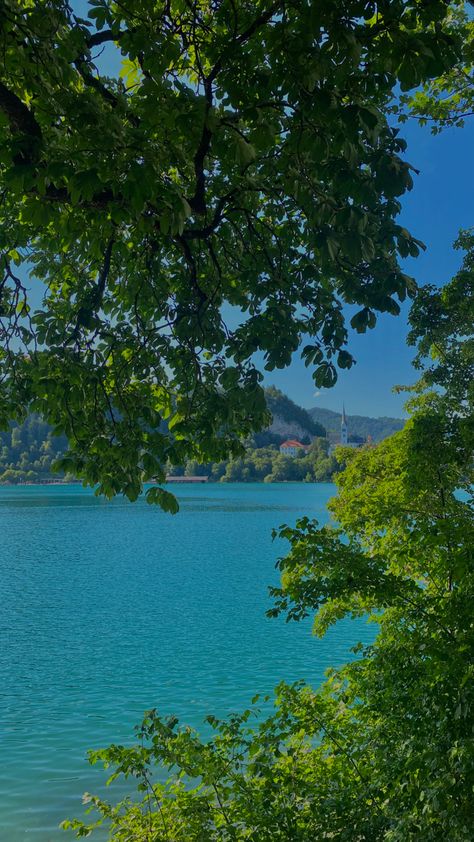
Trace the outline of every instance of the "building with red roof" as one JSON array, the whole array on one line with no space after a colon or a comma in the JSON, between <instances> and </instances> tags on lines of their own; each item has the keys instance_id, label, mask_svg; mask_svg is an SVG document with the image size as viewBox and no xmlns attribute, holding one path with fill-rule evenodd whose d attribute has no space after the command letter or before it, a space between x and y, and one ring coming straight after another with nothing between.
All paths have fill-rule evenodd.
<instances>
[{"instance_id":1,"label":"building with red roof","mask_svg":"<svg viewBox=\"0 0 474 842\"><path fill-rule=\"evenodd\" d=\"M281 444L279 449L281 454L288 456L295 456L302 452L306 453L309 449L309 445L305 445L297 440L286 440Z\"/></svg>"}]
</instances>

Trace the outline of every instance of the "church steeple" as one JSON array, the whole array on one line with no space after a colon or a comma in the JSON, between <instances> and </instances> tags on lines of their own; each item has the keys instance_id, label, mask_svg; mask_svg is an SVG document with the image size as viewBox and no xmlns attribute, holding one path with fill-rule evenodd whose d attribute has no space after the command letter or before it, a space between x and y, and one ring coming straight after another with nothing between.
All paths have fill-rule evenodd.
<instances>
[{"instance_id":1,"label":"church steeple","mask_svg":"<svg viewBox=\"0 0 474 842\"><path fill-rule=\"evenodd\" d=\"M348 441L348 431L347 420L345 412L345 407L343 403L343 407L341 421L341 437L340 441L341 445L347 445Z\"/></svg>"}]
</instances>

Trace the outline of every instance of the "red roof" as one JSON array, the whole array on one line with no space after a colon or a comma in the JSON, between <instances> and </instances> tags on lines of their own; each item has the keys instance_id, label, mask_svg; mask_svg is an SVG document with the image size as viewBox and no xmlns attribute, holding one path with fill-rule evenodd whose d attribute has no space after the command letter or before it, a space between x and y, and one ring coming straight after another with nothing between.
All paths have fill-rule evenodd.
<instances>
[{"instance_id":1,"label":"red roof","mask_svg":"<svg viewBox=\"0 0 474 842\"><path fill-rule=\"evenodd\" d=\"M280 448L285 447L289 448L290 447L296 447L304 449L307 447L300 442L296 440L285 440L280 446Z\"/></svg>"}]
</instances>

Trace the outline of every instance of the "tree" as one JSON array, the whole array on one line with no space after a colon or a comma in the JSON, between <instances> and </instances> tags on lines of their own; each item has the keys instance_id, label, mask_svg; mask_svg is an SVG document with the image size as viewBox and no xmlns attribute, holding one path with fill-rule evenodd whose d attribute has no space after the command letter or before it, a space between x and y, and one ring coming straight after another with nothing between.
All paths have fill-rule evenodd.
<instances>
[{"instance_id":1,"label":"tree","mask_svg":"<svg viewBox=\"0 0 474 842\"><path fill-rule=\"evenodd\" d=\"M289 542L290 552L280 560L281 587L271 589L276 603L270 614L284 613L290 621L315 613L314 631L320 636L342 618L369 615L379 624L375 643L356 650L360 657L331 675L319 691L301 684L278 687L276 713L256 727L249 726L250 710L221 721L208 717L215 735L208 742L150 710L138 732L139 742L135 747L114 746L91 754L91 760L111 766L115 775L135 776L139 784L139 800L113 805L88 795L86 801L112 829L112 838L188 842L242 840L257 842L312 842L317 839L417 842L469 842L472 838L472 793L474 782L474 752L472 721L474 706L474 631L471 612L474 587L473 447L474 443L473 369L474 271L472 240L463 238L471 246L460 272L444 290L426 290L412 317L413 339L419 338L419 359L430 359L411 400L411 415L404 429L372 448L347 451L348 466L338 477L339 493L330 506L336 523L322 527L305 517L294 527L281 527L276 534ZM152 774L156 764L176 772L166 785L152 783ZM72 822L80 836L96 826Z\"/></svg>"},{"instance_id":2,"label":"tree","mask_svg":"<svg viewBox=\"0 0 474 842\"><path fill-rule=\"evenodd\" d=\"M451 4L445 0L406 0L306 2L301 0L220 0L213 2L91 0L84 19L64 0L3 0L0 37L1 338L1 421L35 410L68 438L71 447L61 466L109 496L120 491L135 500L147 478L163 480L166 465L225 458L242 452L241 440L266 424L267 414L253 352L262 351L266 370L287 365L304 337L303 357L315 370L316 383L328 386L336 379L336 366L351 366L342 304L358 305L350 325L360 333L375 325L377 312L399 312L398 302L414 292L413 282L400 269L397 258L417 254L421 244L396 222L400 196L412 186L409 164L401 157L406 145L386 119L385 110L399 82L407 90L452 69L462 48L445 23ZM123 60L119 79L110 73L100 57L104 45ZM30 304L25 272L43 292L40 306ZM175 507L169 495L153 487L148 500ZM223 320L230 307L243 315L235 330Z\"/></svg>"},{"instance_id":3,"label":"tree","mask_svg":"<svg viewBox=\"0 0 474 842\"><path fill-rule=\"evenodd\" d=\"M417 119L421 125L429 125L434 135L448 127L463 127L466 119L474 115L474 73L473 69L474 47L474 22L467 3L462 2L453 3L447 23L448 29L461 47L461 60L455 63L452 68L440 76L428 81L415 92L406 93L392 108L393 112L399 115L400 122L405 122L411 118Z\"/></svg>"}]
</instances>

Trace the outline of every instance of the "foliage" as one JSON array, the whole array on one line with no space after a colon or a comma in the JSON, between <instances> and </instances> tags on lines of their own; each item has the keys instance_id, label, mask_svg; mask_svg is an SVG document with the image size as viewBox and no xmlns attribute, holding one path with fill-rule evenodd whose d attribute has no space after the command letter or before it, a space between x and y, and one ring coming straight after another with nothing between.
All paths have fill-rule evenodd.
<instances>
[{"instance_id":1,"label":"foliage","mask_svg":"<svg viewBox=\"0 0 474 842\"><path fill-rule=\"evenodd\" d=\"M449 285L440 289L430 286L422 288L412 308L410 320L412 328L409 338L409 343L418 345L418 352L414 365L419 369L425 368L419 387L442 389L446 401L451 400L455 409L458 404L464 408L474 405L474 340L472 336L474 288L474 229L462 231L454 246L464 251L462 266ZM466 422L471 422L468 415Z\"/></svg>"},{"instance_id":2,"label":"foliage","mask_svg":"<svg viewBox=\"0 0 474 842\"><path fill-rule=\"evenodd\" d=\"M36 415L31 415L21 424L12 422L6 432L0 433L0 483L34 482L50 478L53 472L54 463L64 452L67 448L67 441L64 436L54 436L50 427Z\"/></svg>"},{"instance_id":3,"label":"foliage","mask_svg":"<svg viewBox=\"0 0 474 842\"><path fill-rule=\"evenodd\" d=\"M315 482L330 481L334 473L341 468L334 456L328 456L328 442L324 439L316 439L307 454L296 458L281 455L277 445L259 448L247 443L244 456L235 459L201 464L195 460L187 460L183 466L169 466L167 473L172 476L207 476L212 481L252 482L297 481ZM51 479L55 474L54 467L56 462L61 459L67 447L67 439L53 435L51 427L35 416L30 416L21 424L12 423L8 431L0 434L0 483L13 484ZM176 511L176 501L171 504L168 496L163 496L165 489L154 489L149 492L147 500L158 503L169 511Z\"/></svg>"},{"instance_id":4,"label":"foliage","mask_svg":"<svg viewBox=\"0 0 474 842\"><path fill-rule=\"evenodd\" d=\"M349 434L362 438L365 442L370 435L373 442L378 442L402 429L405 422L401 419L382 416L377 418L357 415L347 415ZM339 440L340 436L341 418L341 414L325 408L319 407L314 407L308 411L312 418L323 425L327 430L329 436L334 440Z\"/></svg>"},{"instance_id":5,"label":"foliage","mask_svg":"<svg viewBox=\"0 0 474 842\"><path fill-rule=\"evenodd\" d=\"M334 384L337 366L350 367L343 303L356 305L350 325L360 333L375 325L377 312L399 313L399 301L414 293L414 283L399 269L398 256L417 255L421 244L396 222L402 194L413 186L403 140L388 123L384 111L399 83L407 91L456 66L463 45L445 26L449 0L326 0L316 3L299 0L140 0L125 4L107 0L89 0L83 18L64 0L1 0L0 32L1 353L0 402L3 425L33 409L67 437L71 447L61 466L110 496L121 491L134 500L142 490L142 478L163 480L166 463L225 458L242 452L240 441L268 422L254 354L260 350L267 370L287 365L304 338L303 355L320 385ZM100 54L106 45L123 64L119 79L112 75ZM34 281L41 303L27 292L26 274ZM234 329L223 321L226 313L242 316Z\"/></svg>"},{"instance_id":6,"label":"foliage","mask_svg":"<svg viewBox=\"0 0 474 842\"><path fill-rule=\"evenodd\" d=\"M454 3L447 22L447 28L462 47L461 60L445 73L427 82L414 92L402 95L400 101L393 105L391 110L399 116L400 122L405 122L410 118L416 118L421 125L430 125L432 133L436 134L448 127L463 127L466 119L474 114L474 20L468 4L463 2Z\"/></svg>"},{"instance_id":7,"label":"foliage","mask_svg":"<svg viewBox=\"0 0 474 842\"><path fill-rule=\"evenodd\" d=\"M304 517L294 527L282 526L276 534L290 543L289 553L278 562L282 586L271 589L275 602L269 613L295 620L315 613L314 630L318 636L344 617L368 616L379 625L374 645L354 648L359 657L330 676L319 691L300 685L278 687L275 714L251 727L250 710L222 722L208 718L215 734L207 741L150 711L138 731L139 741L136 747L113 746L91 754L91 760L113 767L113 774L136 777L141 799L113 806L89 795L90 806L111 829L111 838L122 840L210 842L331 839L400 842L469 842L472 838L472 795L474 783L474 631L472 619L474 588L474 509L472 504L474 432L472 379L465 378L473 363L472 328L474 317L472 238L462 238L471 248L459 273L443 291L426 289L412 318L413 338L419 338L419 359L432 358L411 400L411 415L403 430L372 448L346 451L347 468L337 478L339 493L330 506L335 522L324 527ZM173 772L167 785L154 784L152 776L157 767ZM75 820L67 825L83 835L94 827Z\"/></svg>"}]
</instances>

